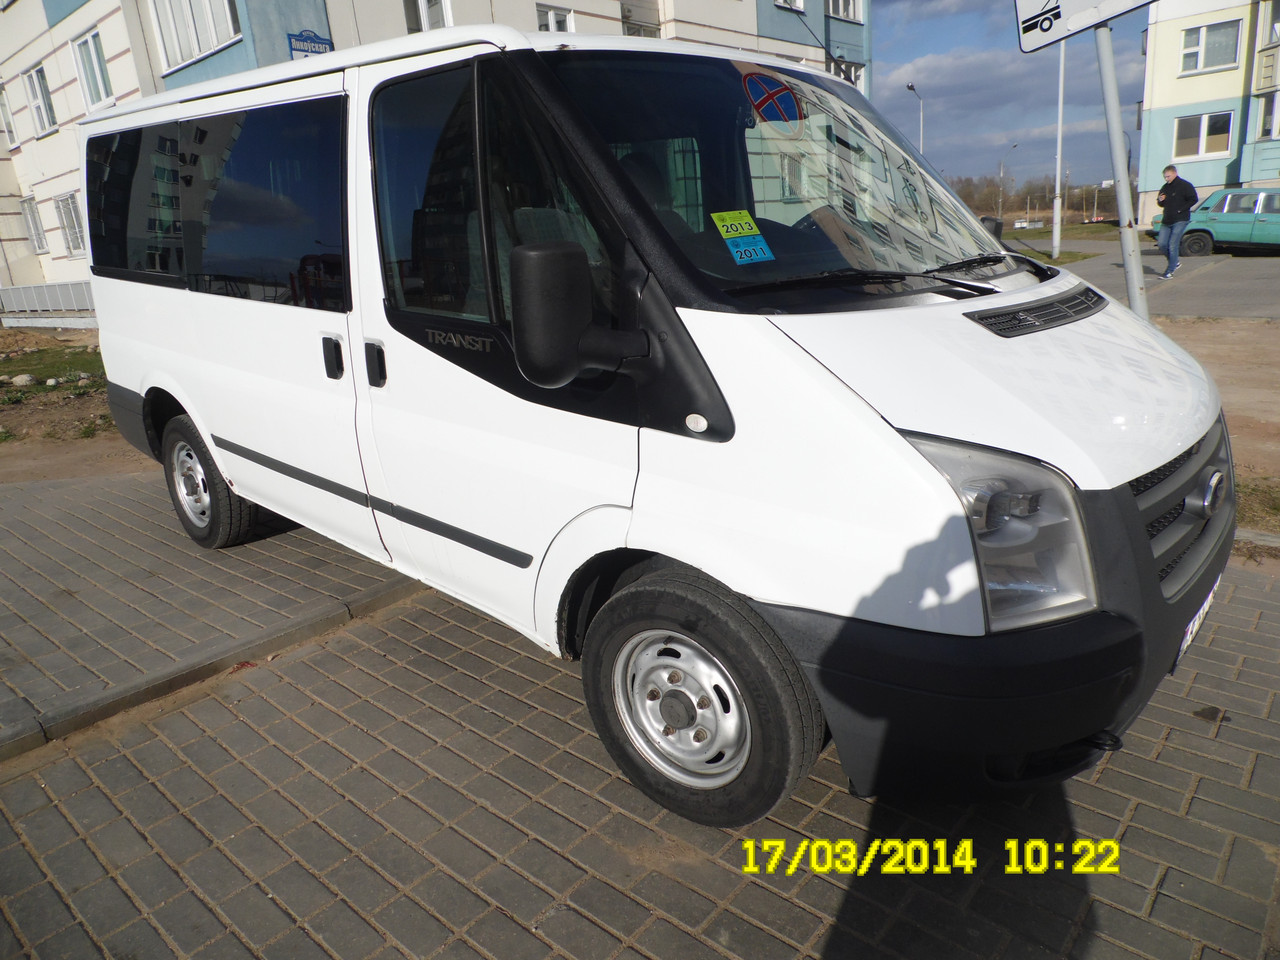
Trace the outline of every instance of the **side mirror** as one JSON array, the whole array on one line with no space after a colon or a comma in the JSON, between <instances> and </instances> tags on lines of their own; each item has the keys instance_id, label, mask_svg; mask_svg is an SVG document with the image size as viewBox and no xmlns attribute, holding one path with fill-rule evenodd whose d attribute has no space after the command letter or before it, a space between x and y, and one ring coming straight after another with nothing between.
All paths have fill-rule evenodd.
<instances>
[{"instance_id":1,"label":"side mirror","mask_svg":"<svg viewBox=\"0 0 1280 960\"><path fill-rule=\"evenodd\" d=\"M578 242L556 241L520 245L511 251L512 332L516 363L522 375L536 386L552 389L564 386L586 370L617 370L624 360L648 355L648 336L641 331L616 331L592 326L592 279L585 249Z\"/></svg>"},{"instance_id":2,"label":"side mirror","mask_svg":"<svg viewBox=\"0 0 1280 960\"><path fill-rule=\"evenodd\" d=\"M513 325L512 334L517 365L524 377L536 385L548 388L560 387L572 381L581 371L578 343L591 320L592 283L586 252L580 244L564 241L524 244L514 248L510 255Z\"/></svg>"},{"instance_id":3,"label":"side mirror","mask_svg":"<svg viewBox=\"0 0 1280 960\"><path fill-rule=\"evenodd\" d=\"M1002 239L1003 227L1003 219L990 216L982 216L980 219L983 226L997 239Z\"/></svg>"}]
</instances>

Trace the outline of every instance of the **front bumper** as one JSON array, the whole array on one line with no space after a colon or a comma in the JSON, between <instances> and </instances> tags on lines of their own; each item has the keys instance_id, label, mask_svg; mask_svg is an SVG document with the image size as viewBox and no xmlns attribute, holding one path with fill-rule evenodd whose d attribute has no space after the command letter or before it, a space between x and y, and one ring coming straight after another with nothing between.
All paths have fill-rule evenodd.
<instances>
[{"instance_id":1,"label":"front bumper","mask_svg":"<svg viewBox=\"0 0 1280 960\"><path fill-rule=\"evenodd\" d=\"M1235 499L1225 426L1220 420L1202 441L1170 463L1115 490L1082 493L1081 502L1099 586L1100 612L1035 628L976 637L931 634L817 612L763 604L756 605L802 666L821 702L842 763L856 793L867 795L928 786L931 792L981 793L997 788L1065 779L1094 764L1105 750L1113 749L1177 660L1186 631L1204 605L1228 560L1234 535ZM1211 511L1202 509L1202 490L1215 471L1225 476L1229 488Z\"/></svg>"}]
</instances>

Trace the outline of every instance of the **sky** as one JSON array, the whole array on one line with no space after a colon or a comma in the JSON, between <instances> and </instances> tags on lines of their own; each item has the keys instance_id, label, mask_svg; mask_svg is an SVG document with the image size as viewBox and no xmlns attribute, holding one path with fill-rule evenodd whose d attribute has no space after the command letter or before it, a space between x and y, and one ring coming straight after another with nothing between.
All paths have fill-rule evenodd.
<instances>
[{"instance_id":1,"label":"sky","mask_svg":"<svg viewBox=\"0 0 1280 960\"><path fill-rule=\"evenodd\" d=\"M1054 174L1057 125L1058 53L1057 44L1027 55L1019 50L1015 0L870 0L872 78L871 99L876 108L914 144L919 140L921 102L905 85L912 81L924 104L924 155L946 177L997 176L1003 157L1007 185ZM1067 38L1063 141L1063 178L1072 185L1095 184L1113 177L1093 29ZM1122 122L1133 153L1131 169L1136 174L1140 136L1136 104L1143 96L1144 59L1141 53L1141 35L1148 22L1145 6L1111 22Z\"/></svg>"}]
</instances>

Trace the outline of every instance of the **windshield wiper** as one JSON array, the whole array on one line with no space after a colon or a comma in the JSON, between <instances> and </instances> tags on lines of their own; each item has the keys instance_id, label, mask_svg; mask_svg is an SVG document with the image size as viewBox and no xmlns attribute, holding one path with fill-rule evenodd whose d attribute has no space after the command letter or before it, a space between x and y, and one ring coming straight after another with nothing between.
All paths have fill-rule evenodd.
<instances>
[{"instance_id":1,"label":"windshield wiper","mask_svg":"<svg viewBox=\"0 0 1280 960\"><path fill-rule=\"evenodd\" d=\"M986 295L999 292L998 288L990 284L939 275L932 272L886 271L870 271L853 268L845 268L814 274L739 286L725 290L731 295L746 293L761 293L806 286L838 286L850 283L863 286L900 283L909 278L916 278L942 282L969 292Z\"/></svg>"},{"instance_id":2,"label":"windshield wiper","mask_svg":"<svg viewBox=\"0 0 1280 960\"><path fill-rule=\"evenodd\" d=\"M979 266L997 265L1009 258L1029 265L1034 273L1042 279L1048 279L1055 274L1042 262L1029 256L1011 251L1006 251L1002 253L981 254L931 268L923 272L930 274Z\"/></svg>"}]
</instances>

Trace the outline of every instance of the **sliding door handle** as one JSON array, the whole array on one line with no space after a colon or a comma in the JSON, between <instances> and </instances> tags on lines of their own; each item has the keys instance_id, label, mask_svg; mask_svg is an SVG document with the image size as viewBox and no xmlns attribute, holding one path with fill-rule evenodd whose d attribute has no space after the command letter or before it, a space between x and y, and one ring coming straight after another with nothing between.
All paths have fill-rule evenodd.
<instances>
[{"instance_id":1,"label":"sliding door handle","mask_svg":"<svg viewBox=\"0 0 1280 960\"><path fill-rule=\"evenodd\" d=\"M372 342L365 342L365 359L368 381L371 386L378 388L383 387L387 381L387 375L385 353L383 346Z\"/></svg>"}]
</instances>

